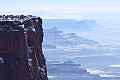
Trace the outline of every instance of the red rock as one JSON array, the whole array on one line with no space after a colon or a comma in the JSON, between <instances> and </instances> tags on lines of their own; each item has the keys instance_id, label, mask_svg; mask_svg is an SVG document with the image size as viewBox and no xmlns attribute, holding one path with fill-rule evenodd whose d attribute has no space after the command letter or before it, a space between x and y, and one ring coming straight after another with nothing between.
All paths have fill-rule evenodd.
<instances>
[{"instance_id":1,"label":"red rock","mask_svg":"<svg viewBox=\"0 0 120 80\"><path fill-rule=\"evenodd\" d=\"M0 22L0 57L4 58L3 59L3 63L0 63L0 80L48 80L47 75L46 63L45 58L42 51L42 46L41 46L43 39L43 38L42 19L39 17L27 16L21 15L15 16L11 15L7 15L5 19L4 20L4 16L0 16L0 19L2 19ZM10 20L6 19L8 18L12 20ZM16 21L14 20L17 19Z\"/></svg>"}]
</instances>

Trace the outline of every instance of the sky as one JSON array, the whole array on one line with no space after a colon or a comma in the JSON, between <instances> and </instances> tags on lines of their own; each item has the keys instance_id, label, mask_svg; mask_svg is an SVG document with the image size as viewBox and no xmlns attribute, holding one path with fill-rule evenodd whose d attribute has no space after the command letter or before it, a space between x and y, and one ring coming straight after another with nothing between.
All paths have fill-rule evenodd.
<instances>
[{"instance_id":1,"label":"sky","mask_svg":"<svg viewBox=\"0 0 120 80\"><path fill-rule=\"evenodd\" d=\"M29 15L31 14L36 16L40 16L44 19L52 18L73 19L81 20L86 19L94 19L100 21L108 21L117 22L119 20L120 14L120 0L0 0L0 14L15 14L13 15L20 14Z\"/></svg>"}]
</instances>

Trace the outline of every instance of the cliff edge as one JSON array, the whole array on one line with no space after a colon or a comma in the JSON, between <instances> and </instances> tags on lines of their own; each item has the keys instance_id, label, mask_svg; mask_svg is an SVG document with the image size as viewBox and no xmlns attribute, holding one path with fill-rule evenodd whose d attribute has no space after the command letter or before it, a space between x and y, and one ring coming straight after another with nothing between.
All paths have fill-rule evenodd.
<instances>
[{"instance_id":1,"label":"cliff edge","mask_svg":"<svg viewBox=\"0 0 120 80\"><path fill-rule=\"evenodd\" d=\"M43 34L42 23L42 19L39 17L34 16L30 15L26 16L22 15L14 15L16 16L10 15L1 15L0 18L0 80L48 80L47 75L46 65L46 61L44 56L42 52L42 47L41 45L43 41Z\"/></svg>"}]
</instances>

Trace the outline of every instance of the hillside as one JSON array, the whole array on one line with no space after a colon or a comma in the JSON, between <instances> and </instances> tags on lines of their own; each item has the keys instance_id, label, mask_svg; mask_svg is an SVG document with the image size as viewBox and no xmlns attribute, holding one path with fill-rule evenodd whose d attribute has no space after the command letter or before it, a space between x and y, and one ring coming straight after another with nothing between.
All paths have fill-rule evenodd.
<instances>
[{"instance_id":1,"label":"hillside","mask_svg":"<svg viewBox=\"0 0 120 80\"><path fill-rule=\"evenodd\" d=\"M89 26L88 28L88 26L84 21L80 21L65 19L44 19L43 22L43 28L46 28L44 29L48 28L47 29L57 27L59 30L66 32L83 32L86 31L84 32L89 31L91 30Z\"/></svg>"},{"instance_id":2,"label":"hillside","mask_svg":"<svg viewBox=\"0 0 120 80\"><path fill-rule=\"evenodd\" d=\"M47 45L50 44L48 45L58 46L75 46L83 44L88 45L93 45L97 44L97 42L89 39L84 38L79 36L74 33L70 33L66 34L65 33L61 31L56 28L52 28L50 29L46 29L42 30L44 31L44 39L43 43L44 47L47 43ZM53 46L49 46L51 47Z\"/></svg>"}]
</instances>

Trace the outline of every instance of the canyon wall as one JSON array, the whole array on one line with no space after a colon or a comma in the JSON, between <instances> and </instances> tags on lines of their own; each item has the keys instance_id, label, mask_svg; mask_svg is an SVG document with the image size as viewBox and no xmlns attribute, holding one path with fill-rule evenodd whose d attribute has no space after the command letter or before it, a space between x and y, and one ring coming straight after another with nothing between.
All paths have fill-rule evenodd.
<instances>
[{"instance_id":1,"label":"canyon wall","mask_svg":"<svg viewBox=\"0 0 120 80\"><path fill-rule=\"evenodd\" d=\"M0 80L48 80L47 76L46 61L42 51L43 34L42 23L42 19L39 17L34 16L30 15L26 16L22 15L14 15L16 16L10 15L1 15L0 18Z\"/></svg>"}]
</instances>

